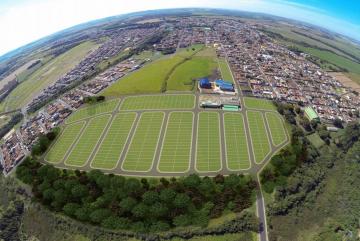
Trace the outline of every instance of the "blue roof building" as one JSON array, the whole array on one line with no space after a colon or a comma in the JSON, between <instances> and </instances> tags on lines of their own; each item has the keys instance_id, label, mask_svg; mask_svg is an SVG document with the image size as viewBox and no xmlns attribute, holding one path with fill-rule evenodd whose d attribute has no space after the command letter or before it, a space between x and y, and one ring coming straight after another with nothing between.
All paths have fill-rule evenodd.
<instances>
[{"instance_id":1,"label":"blue roof building","mask_svg":"<svg viewBox=\"0 0 360 241\"><path fill-rule=\"evenodd\" d=\"M208 78L204 78L200 80L200 87L203 88L210 89L211 87L211 83L210 83Z\"/></svg>"}]
</instances>

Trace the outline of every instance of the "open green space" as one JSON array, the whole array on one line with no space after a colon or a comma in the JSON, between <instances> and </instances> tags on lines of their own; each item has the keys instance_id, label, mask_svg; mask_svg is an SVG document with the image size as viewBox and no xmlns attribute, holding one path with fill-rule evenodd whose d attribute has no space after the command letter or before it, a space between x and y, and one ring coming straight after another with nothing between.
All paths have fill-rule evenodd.
<instances>
[{"instance_id":1,"label":"open green space","mask_svg":"<svg viewBox=\"0 0 360 241\"><path fill-rule=\"evenodd\" d=\"M166 132L161 152L158 169L161 172L186 172L189 168L191 149L192 138L193 122L194 114L191 112L174 112L170 113L168 122L166 128Z\"/></svg>"},{"instance_id":2,"label":"open green space","mask_svg":"<svg viewBox=\"0 0 360 241\"><path fill-rule=\"evenodd\" d=\"M272 101L263 99L253 98L249 97L245 97L244 99L246 108L252 109L263 110L272 111L276 111L276 108Z\"/></svg>"},{"instance_id":3,"label":"open green space","mask_svg":"<svg viewBox=\"0 0 360 241\"><path fill-rule=\"evenodd\" d=\"M141 115L140 119L128 150L125 158L123 162L122 168L127 171L149 171L152 166L155 154L156 149L158 144L160 132L163 122L164 116L164 112L146 112Z\"/></svg>"},{"instance_id":4,"label":"open green space","mask_svg":"<svg viewBox=\"0 0 360 241\"><path fill-rule=\"evenodd\" d=\"M60 137L47 154L45 158L46 161L52 163L58 163L62 161L64 159L67 152L72 145L73 145L84 126L86 122L78 122L80 123L75 123L67 126L63 131Z\"/></svg>"},{"instance_id":5,"label":"open green space","mask_svg":"<svg viewBox=\"0 0 360 241\"><path fill-rule=\"evenodd\" d=\"M155 95L153 96L149 95L147 96L134 96L125 98L119 110L155 110L176 109L193 109L195 106L195 95Z\"/></svg>"},{"instance_id":6,"label":"open green space","mask_svg":"<svg viewBox=\"0 0 360 241\"><path fill-rule=\"evenodd\" d=\"M5 100L2 104L0 109L7 110L11 110L23 107L28 103L45 88L57 81L60 77L68 72L78 64L89 52L91 50L97 47L96 43L90 42L84 42L61 55L55 58L43 66L36 71L25 81L21 83L7 96Z\"/></svg>"},{"instance_id":7,"label":"open green space","mask_svg":"<svg viewBox=\"0 0 360 241\"><path fill-rule=\"evenodd\" d=\"M309 140L309 141L314 147L319 148L325 145L325 142L322 140L317 132L316 132L312 134L305 137Z\"/></svg>"},{"instance_id":8,"label":"open green space","mask_svg":"<svg viewBox=\"0 0 360 241\"><path fill-rule=\"evenodd\" d=\"M219 67L223 80L230 82L234 82L233 76L232 75L231 70L226 59L224 58L222 58L218 60Z\"/></svg>"},{"instance_id":9,"label":"open green space","mask_svg":"<svg viewBox=\"0 0 360 241\"><path fill-rule=\"evenodd\" d=\"M270 129L271 138L274 145L277 146L283 143L287 138L286 139L286 134L283 122L281 118L278 114L274 113L266 113L265 116Z\"/></svg>"},{"instance_id":10,"label":"open green space","mask_svg":"<svg viewBox=\"0 0 360 241\"><path fill-rule=\"evenodd\" d=\"M252 141L252 145L256 163L261 163L264 159L268 153L270 153L270 143L266 132L265 123L264 119L261 112L255 111L247 111L247 116L251 137Z\"/></svg>"},{"instance_id":11,"label":"open green space","mask_svg":"<svg viewBox=\"0 0 360 241\"><path fill-rule=\"evenodd\" d=\"M104 169L111 169L115 168L119 160L125 144L128 138L131 128L133 125L136 115L136 113L118 113L114 118L108 130L106 135L103 140L93 160L92 159L91 167L95 168Z\"/></svg>"},{"instance_id":12,"label":"open green space","mask_svg":"<svg viewBox=\"0 0 360 241\"><path fill-rule=\"evenodd\" d=\"M219 171L221 168L220 129L219 120L219 114L214 112L199 112L198 130L197 141L196 164L196 169L200 172L212 172Z\"/></svg>"},{"instance_id":13,"label":"open green space","mask_svg":"<svg viewBox=\"0 0 360 241\"><path fill-rule=\"evenodd\" d=\"M242 113L225 113L224 116L225 141L226 143L226 155L228 168L232 170L237 170L246 169L250 167L250 162L249 157L247 140L244 127L244 121Z\"/></svg>"},{"instance_id":14,"label":"open green space","mask_svg":"<svg viewBox=\"0 0 360 241\"><path fill-rule=\"evenodd\" d=\"M81 166L85 165L99 140L106 126L110 119L111 115L105 115L99 116L91 119L85 128L81 136L78 141L73 148L65 162L65 164L72 166L77 166L81 167Z\"/></svg>"},{"instance_id":15,"label":"open green space","mask_svg":"<svg viewBox=\"0 0 360 241\"><path fill-rule=\"evenodd\" d=\"M168 80L167 79L167 84L166 89L170 91L174 90L181 91L193 90L196 80L203 77L210 76L217 67L216 59L216 55L215 51L211 48L206 48L200 51L194 56L190 60L186 61L178 66L171 74ZM201 53L204 52L204 54Z\"/></svg>"},{"instance_id":16,"label":"open green space","mask_svg":"<svg viewBox=\"0 0 360 241\"><path fill-rule=\"evenodd\" d=\"M66 124L81 120L101 114L114 112L113 111L115 110L119 103L120 99L115 99L107 101L96 104L93 104L80 109L75 112L66 119Z\"/></svg>"}]
</instances>

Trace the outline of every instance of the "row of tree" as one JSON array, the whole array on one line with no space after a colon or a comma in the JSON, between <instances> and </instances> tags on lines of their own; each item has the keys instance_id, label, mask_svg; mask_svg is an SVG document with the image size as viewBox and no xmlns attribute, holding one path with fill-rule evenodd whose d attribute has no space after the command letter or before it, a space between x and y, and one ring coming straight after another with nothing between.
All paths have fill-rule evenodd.
<instances>
[{"instance_id":1,"label":"row of tree","mask_svg":"<svg viewBox=\"0 0 360 241\"><path fill-rule=\"evenodd\" d=\"M173 227L179 227L192 225L197 226L206 226L210 218L219 217L225 209L239 212L251 206L254 200L255 191L257 187L256 183L250 176L238 175L231 175L226 177L219 175L213 178L207 177L201 178L196 175L192 175L178 179L174 178L168 179L163 178L157 183L151 183L146 179L126 178L115 175L106 175L97 170L88 172L61 170L49 165L43 165L31 158L27 158L17 169L16 173L18 178L24 182L31 185L35 198L51 209L63 213L80 221L87 222L112 229L130 229L137 232L154 232L167 230Z\"/></svg>"}]
</instances>

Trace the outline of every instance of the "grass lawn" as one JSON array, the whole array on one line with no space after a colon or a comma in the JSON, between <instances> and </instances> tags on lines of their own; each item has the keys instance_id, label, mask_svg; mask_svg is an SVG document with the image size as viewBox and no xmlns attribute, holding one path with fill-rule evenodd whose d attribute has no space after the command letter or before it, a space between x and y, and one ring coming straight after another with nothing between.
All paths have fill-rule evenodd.
<instances>
[{"instance_id":1,"label":"grass lawn","mask_svg":"<svg viewBox=\"0 0 360 241\"><path fill-rule=\"evenodd\" d=\"M140 119L133 137L131 143L124 160L122 168L127 171L149 171L152 167L155 154L158 143L160 132L163 122L164 116L164 112L146 112L141 115Z\"/></svg>"},{"instance_id":2,"label":"grass lawn","mask_svg":"<svg viewBox=\"0 0 360 241\"><path fill-rule=\"evenodd\" d=\"M217 64L213 58L209 57L198 57L196 56L191 59L178 66L172 73L167 81L167 90L172 91L172 90L183 91L190 91L194 89L196 79L209 76L212 74L213 70L217 68Z\"/></svg>"},{"instance_id":3,"label":"grass lawn","mask_svg":"<svg viewBox=\"0 0 360 241\"><path fill-rule=\"evenodd\" d=\"M148 96L134 96L125 98L119 110L155 110L176 109L193 109L195 106L195 95L156 95L152 96L150 95Z\"/></svg>"},{"instance_id":4,"label":"grass lawn","mask_svg":"<svg viewBox=\"0 0 360 241\"><path fill-rule=\"evenodd\" d=\"M106 169L111 169L115 168L117 164L124 147L129 135L131 128L133 125L136 115L136 113L120 113L115 116L112 122L93 160L92 161L91 165L93 168Z\"/></svg>"},{"instance_id":5,"label":"grass lawn","mask_svg":"<svg viewBox=\"0 0 360 241\"><path fill-rule=\"evenodd\" d=\"M163 87L165 79L170 71L184 59L176 55L172 56L168 56L155 61L143 67L139 70L132 73L122 78L108 88L104 90L103 95L108 96L118 96L124 94L149 93L160 93Z\"/></svg>"},{"instance_id":6,"label":"grass lawn","mask_svg":"<svg viewBox=\"0 0 360 241\"><path fill-rule=\"evenodd\" d=\"M278 114L274 113L266 113L265 116L270 128L270 132L272 141L275 146L277 146L281 144L285 141L286 141L286 134L282 119L281 118Z\"/></svg>"},{"instance_id":7,"label":"grass lawn","mask_svg":"<svg viewBox=\"0 0 360 241\"><path fill-rule=\"evenodd\" d=\"M256 163L261 163L264 159L266 155L270 152L270 148L268 136L267 137L265 126L265 122L261 112L255 111L247 111L247 115L251 136L252 140L252 144Z\"/></svg>"},{"instance_id":8,"label":"grass lawn","mask_svg":"<svg viewBox=\"0 0 360 241\"><path fill-rule=\"evenodd\" d=\"M227 164L229 169L233 170L237 170L246 169L250 167L250 163L248 151L247 141L244 128L244 121L242 113L225 113L224 116L225 131L226 151Z\"/></svg>"},{"instance_id":9,"label":"grass lawn","mask_svg":"<svg viewBox=\"0 0 360 241\"><path fill-rule=\"evenodd\" d=\"M245 97L244 99L246 108L253 109L264 110L273 111L277 111L275 106L272 101L264 99L253 98L249 97Z\"/></svg>"},{"instance_id":10,"label":"grass lawn","mask_svg":"<svg viewBox=\"0 0 360 241\"><path fill-rule=\"evenodd\" d=\"M317 132L307 136L306 137L313 146L314 144L314 147L319 148L326 144L325 143L320 137Z\"/></svg>"},{"instance_id":11,"label":"grass lawn","mask_svg":"<svg viewBox=\"0 0 360 241\"><path fill-rule=\"evenodd\" d=\"M99 140L106 126L110 119L111 115L105 115L99 116L94 118L90 120L77 143L75 145L70 154L65 162L65 164L72 166L78 166L80 167L85 165Z\"/></svg>"},{"instance_id":12,"label":"grass lawn","mask_svg":"<svg viewBox=\"0 0 360 241\"><path fill-rule=\"evenodd\" d=\"M65 157L66 154L69 149L74 143L76 139L85 125L85 122L77 122L79 123L72 124L66 127L63 131L54 145L47 154L45 158L46 161L52 163L58 163L62 161Z\"/></svg>"},{"instance_id":13,"label":"grass lawn","mask_svg":"<svg viewBox=\"0 0 360 241\"><path fill-rule=\"evenodd\" d=\"M115 99L107 101L96 104L90 105L86 107L80 109L75 112L66 119L66 124L81 120L101 114L105 113L109 113L115 110L119 103L120 99Z\"/></svg>"},{"instance_id":14,"label":"grass lawn","mask_svg":"<svg viewBox=\"0 0 360 241\"><path fill-rule=\"evenodd\" d=\"M192 138L193 122L194 114L191 112L173 112L170 113L165 136L163 144L158 168L160 172L186 172L189 168Z\"/></svg>"},{"instance_id":15,"label":"grass lawn","mask_svg":"<svg viewBox=\"0 0 360 241\"><path fill-rule=\"evenodd\" d=\"M233 82L234 84L234 80L232 76L230 68L226 60L227 59L222 58L218 60L219 68L220 69L223 80L230 82Z\"/></svg>"},{"instance_id":16,"label":"grass lawn","mask_svg":"<svg viewBox=\"0 0 360 241\"><path fill-rule=\"evenodd\" d=\"M84 42L52 60L40 68L32 74L29 78L18 85L6 98L3 105L4 110L11 110L23 107L28 103L38 94L44 89L59 79L60 77L68 72L78 64L89 52L91 50L97 47L96 43L90 42Z\"/></svg>"},{"instance_id":17,"label":"grass lawn","mask_svg":"<svg viewBox=\"0 0 360 241\"><path fill-rule=\"evenodd\" d=\"M213 172L221 170L221 158L220 141L220 137L219 114L214 112L201 112L199 114L198 131L197 142L196 165L196 169L200 172Z\"/></svg>"}]
</instances>

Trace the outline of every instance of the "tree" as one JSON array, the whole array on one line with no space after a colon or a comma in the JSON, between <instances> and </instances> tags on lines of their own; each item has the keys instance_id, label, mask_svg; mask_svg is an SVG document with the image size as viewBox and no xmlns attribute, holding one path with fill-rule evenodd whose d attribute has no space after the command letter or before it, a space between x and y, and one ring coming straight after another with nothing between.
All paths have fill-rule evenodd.
<instances>
[{"instance_id":1,"label":"tree","mask_svg":"<svg viewBox=\"0 0 360 241\"><path fill-rule=\"evenodd\" d=\"M335 127L339 128L343 128L343 123L341 119L337 118L336 117L333 123Z\"/></svg>"},{"instance_id":2,"label":"tree","mask_svg":"<svg viewBox=\"0 0 360 241\"><path fill-rule=\"evenodd\" d=\"M150 210L149 210L152 217L163 217L167 215L169 211L168 207L163 203L157 202L150 206Z\"/></svg>"},{"instance_id":3,"label":"tree","mask_svg":"<svg viewBox=\"0 0 360 241\"><path fill-rule=\"evenodd\" d=\"M130 222L131 221L127 218L114 216L110 216L102 221L101 226L102 226L109 229L125 229L129 228Z\"/></svg>"},{"instance_id":4,"label":"tree","mask_svg":"<svg viewBox=\"0 0 360 241\"><path fill-rule=\"evenodd\" d=\"M179 227L180 226L187 226L191 224L192 220L192 219L189 215L183 214L185 215L180 215L178 216L173 219L173 223L174 225Z\"/></svg>"},{"instance_id":5,"label":"tree","mask_svg":"<svg viewBox=\"0 0 360 241\"><path fill-rule=\"evenodd\" d=\"M63 207L64 214L65 213L67 215L72 217L75 216L76 211L80 208L80 205L76 203L69 203L67 204Z\"/></svg>"},{"instance_id":6,"label":"tree","mask_svg":"<svg viewBox=\"0 0 360 241\"><path fill-rule=\"evenodd\" d=\"M88 196L89 192L88 193L88 189L85 185L79 184L75 186L71 189L72 196L76 198L82 198Z\"/></svg>"},{"instance_id":7,"label":"tree","mask_svg":"<svg viewBox=\"0 0 360 241\"><path fill-rule=\"evenodd\" d=\"M137 202L134 198L130 197L128 197L124 199L120 202L120 207L124 209L124 211L128 211L128 212L132 210L133 208L137 203Z\"/></svg>"},{"instance_id":8,"label":"tree","mask_svg":"<svg viewBox=\"0 0 360 241\"><path fill-rule=\"evenodd\" d=\"M167 189L163 189L160 193L160 200L166 203L171 203L175 197L176 196L176 192L172 189L168 188Z\"/></svg>"},{"instance_id":9,"label":"tree","mask_svg":"<svg viewBox=\"0 0 360 241\"><path fill-rule=\"evenodd\" d=\"M195 174L192 174L184 178L183 182L184 186L185 186L189 188L194 188L194 189L198 187L199 184L200 186L201 180L199 176Z\"/></svg>"},{"instance_id":10,"label":"tree","mask_svg":"<svg viewBox=\"0 0 360 241\"><path fill-rule=\"evenodd\" d=\"M148 191L144 193L142 197L144 203L148 205L152 205L153 204L157 201L158 201L159 197L158 193L154 191Z\"/></svg>"},{"instance_id":11,"label":"tree","mask_svg":"<svg viewBox=\"0 0 360 241\"><path fill-rule=\"evenodd\" d=\"M132 210L132 213L135 217L140 218L145 218L149 213L149 208L146 204L142 203L137 204Z\"/></svg>"},{"instance_id":12,"label":"tree","mask_svg":"<svg viewBox=\"0 0 360 241\"><path fill-rule=\"evenodd\" d=\"M173 202L174 206L178 208L187 208L190 202L190 197L187 195L183 193L179 193L178 195L177 193Z\"/></svg>"},{"instance_id":13,"label":"tree","mask_svg":"<svg viewBox=\"0 0 360 241\"><path fill-rule=\"evenodd\" d=\"M150 228L151 233L152 232L156 232L165 231L169 229L170 229L170 225L167 223L162 221L158 221L154 223L153 223Z\"/></svg>"},{"instance_id":14,"label":"tree","mask_svg":"<svg viewBox=\"0 0 360 241\"><path fill-rule=\"evenodd\" d=\"M98 224L102 222L102 221L110 216L111 216L111 211L107 209L103 208L93 211L90 215L90 219L93 223L97 223Z\"/></svg>"},{"instance_id":15,"label":"tree","mask_svg":"<svg viewBox=\"0 0 360 241\"><path fill-rule=\"evenodd\" d=\"M87 207L82 207L78 209L77 209L75 213L76 218L81 221L89 221L90 219L89 215L91 210Z\"/></svg>"}]
</instances>

